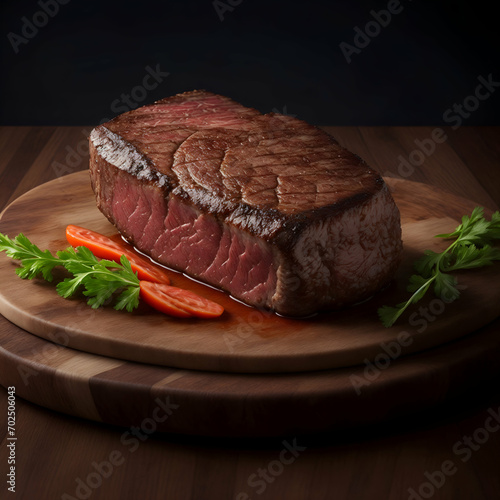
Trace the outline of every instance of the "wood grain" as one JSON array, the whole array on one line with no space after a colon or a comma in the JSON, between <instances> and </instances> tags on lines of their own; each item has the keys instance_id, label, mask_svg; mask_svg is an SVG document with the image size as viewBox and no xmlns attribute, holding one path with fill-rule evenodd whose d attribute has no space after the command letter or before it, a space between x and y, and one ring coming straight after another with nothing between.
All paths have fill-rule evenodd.
<instances>
[{"instance_id":1,"label":"wood grain","mask_svg":"<svg viewBox=\"0 0 500 500\"><path fill-rule=\"evenodd\" d=\"M40 280L21 281L13 271L16 264L2 254L0 258L0 313L20 327L49 340L62 336L67 346L84 351L140 362L190 369L236 372L289 372L326 369L361 364L365 358L373 359L379 354L382 343L396 343L403 328L416 337L405 353L427 349L467 334L490 322L500 314L500 265L459 276L460 285L464 288L462 300L449 305L429 298L421 306L433 306L439 317L431 322L417 314L409 326L403 321L388 330L382 326L376 312L379 305L400 303L407 295L405 289L413 261L427 248L441 251L449 244L444 240L433 240L432 235L453 231L461 214L470 212L476 203L424 185L404 180L389 181L395 200L402 213L404 256L394 284L371 300L339 312L319 315L309 319L289 319L242 305L222 293L188 279L178 273L172 273L173 284L198 293L225 306L225 314L218 320L181 319L165 316L144 306L135 314L126 314L108 307L97 310L85 309L83 299L65 300L56 294L52 286ZM66 225L73 223L112 236L116 236L116 230L98 210L90 186L87 172L78 172L42 185L19 198L1 214L0 231L14 237L19 231L25 234L40 247L55 251L66 247L64 232Z\"/></svg>"},{"instance_id":2,"label":"wood grain","mask_svg":"<svg viewBox=\"0 0 500 500\"><path fill-rule=\"evenodd\" d=\"M341 144L361 156L369 164L378 169L383 175L430 184L457 195L474 200L492 209L498 209L500 205L500 184L497 173L500 154L498 150L499 134L499 127L463 127L454 131L449 127L441 127L447 138L443 143L436 143L433 154L424 154L424 162L410 164L414 169L400 169L401 158L409 162L411 153L422 148L417 145L432 137L433 132L437 127L324 127L326 131L335 136Z\"/></svg>"},{"instance_id":3,"label":"wood grain","mask_svg":"<svg viewBox=\"0 0 500 500\"><path fill-rule=\"evenodd\" d=\"M15 386L20 397L53 410L125 427L140 426L168 403L176 406L169 417L156 421L153 426L157 431L205 436L232 437L277 437L291 435L317 435L325 432L342 431L404 417L435 406L468 389L486 383L500 374L498 332L500 320L465 338L422 353L400 356L376 364L314 372L286 374L235 374L184 370L122 361L70 349L33 336L0 318L0 382L4 387Z\"/></svg>"}]
</instances>

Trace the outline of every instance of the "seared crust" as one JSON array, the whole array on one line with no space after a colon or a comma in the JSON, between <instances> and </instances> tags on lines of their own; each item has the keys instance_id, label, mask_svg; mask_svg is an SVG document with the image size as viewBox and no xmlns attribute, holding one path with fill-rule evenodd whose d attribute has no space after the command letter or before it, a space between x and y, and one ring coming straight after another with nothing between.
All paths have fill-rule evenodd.
<instances>
[{"instance_id":1,"label":"seared crust","mask_svg":"<svg viewBox=\"0 0 500 500\"><path fill-rule=\"evenodd\" d=\"M127 150L128 160L121 163L120 168L141 179L154 181L163 188L166 194L170 192L203 210L211 213L221 220L264 239L290 242L279 233L297 234L306 225L363 203L384 187L384 182L378 173L371 169L357 156L339 145L335 139L316 127L294 118L272 113L265 115L236 103L230 99L203 91L194 91L160 100L154 104L124 114L93 130L91 139L104 155L112 160L113 152Z\"/></svg>"}]
</instances>

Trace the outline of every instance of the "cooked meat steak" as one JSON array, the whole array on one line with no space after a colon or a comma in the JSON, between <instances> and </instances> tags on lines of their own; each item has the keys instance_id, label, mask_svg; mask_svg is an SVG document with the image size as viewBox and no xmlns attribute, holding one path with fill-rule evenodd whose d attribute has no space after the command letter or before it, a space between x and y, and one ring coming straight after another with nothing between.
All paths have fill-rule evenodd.
<instances>
[{"instance_id":1,"label":"cooked meat steak","mask_svg":"<svg viewBox=\"0 0 500 500\"><path fill-rule=\"evenodd\" d=\"M358 157L341 146L328 134L298 119L273 113L263 115L228 98L203 91L193 91L164 99L121 115L93 130L90 136L90 173L98 207L128 241L157 261L224 290L234 297L251 305L266 307L284 315L301 316L354 303L370 296L391 280L399 261L402 247L399 212L383 179Z\"/></svg>"}]
</instances>

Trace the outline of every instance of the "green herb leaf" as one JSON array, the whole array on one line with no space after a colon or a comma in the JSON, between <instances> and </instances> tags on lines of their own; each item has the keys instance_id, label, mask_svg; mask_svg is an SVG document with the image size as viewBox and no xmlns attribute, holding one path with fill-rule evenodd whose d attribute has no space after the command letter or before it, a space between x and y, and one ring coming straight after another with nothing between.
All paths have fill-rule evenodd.
<instances>
[{"instance_id":1,"label":"green herb leaf","mask_svg":"<svg viewBox=\"0 0 500 500\"><path fill-rule=\"evenodd\" d=\"M83 294L88 298L87 303L93 308L98 308L113 300L115 294L119 293L115 308L130 311L138 307L139 302L140 282L137 274L132 271L131 265L127 258L122 255L120 264L113 261L97 259L90 250L82 246L75 248L69 247L65 250L58 251L56 257L48 250L42 251L25 236L20 233L14 240L0 233L0 251L5 251L8 256L21 261L21 266L15 271L20 277L31 279L41 274L46 281L53 281L52 269L57 266L61 266L74 276L58 283L56 287L58 294L65 298L73 296L79 289L83 289Z\"/></svg>"},{"instance_id":2,"label":"green herb leaf","mask_svg":"<svg viewBox=\"0 0 500 500\"><path fill-rule=\"evenodd\" d=\"M456 288L457 284L457 280L454 276L440 272L436 272L434 284L434 291L435 295L441 299L446 302L451 302L457 299L460 295L460 291Z\"/></svg>"},{"instance_id":3,"label":"green herb leaf","mask_svg":"<svg viewBox=\"0 0 500 500\"><path fill-rule=\"evenodd\" d=\"M138 307L139 301L140 288L134 287L128 287L120 294L114 307L115 309L120 310L125 308L129 312Z\"/></svg>"},{"instance_id":4,"label":"green herb leaf","mask_svg":"<svg viewBox=\"0 0 500 500\"><path fill-rule=\"evenodd\" d=\"M52 270L58 264L58 260L51 254L49 250L42 251L36 245L32 244L28 238L21 233L13 239L1 233L0 234L0 251L5 251L8 256L14 259L21 260L22 266L16 272L22 279L32 279L39 274L42 274L43 278L48 281L53 281Z\"/></svg>"},{"instance_id":5,"label":"green herb leaf","mask_svg":"<svg viewBox=\"0 0 500 500\"><path fill-rule=\"evenodd\" d=\"M414 293L408 300L394 307L384 306L378 309L378 314L385 327L392 326L408 307L423 298L433 282L434 294L447 302L453 301L459 298L460 292L457 287L457 281L455 277L447 273L458 270L471 269L491 265L496 261L500 260L500 249L491 246L495 241L500 240L500 212L496 211L489 221L484 217L484 209L476 206L470 215L463 215L461 224L451 233L437 235L436 237L451 239L456 239L445 251L440 253L426 250L423 256L414 263L414 268L417 273L411 276L407 290Z\"/></svg>"},{"instance_id":6,"label":"green herb leaf","mask_svg":"<svg viewBox=\"0 0 500 500\"><path fill-rule=\"evenodd\" d=\"M404 311L406 303L401 303L394 307L390 306L383 306L378 309L378 315L384 326L387 327L391 327Z\"/></svg>"}]
</instances>

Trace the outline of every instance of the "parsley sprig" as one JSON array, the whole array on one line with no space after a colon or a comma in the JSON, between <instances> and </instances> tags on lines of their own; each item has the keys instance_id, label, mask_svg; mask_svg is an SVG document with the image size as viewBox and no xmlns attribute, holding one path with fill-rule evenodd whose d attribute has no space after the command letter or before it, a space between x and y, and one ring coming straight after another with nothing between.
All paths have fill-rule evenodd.
<instances>
[{"instance_id":1,"label":"parsley sprig","mask_svg":"<svg viewBox=\"0 0 500 500\"><path fill-rule=\"evenodd\" d=\"M133 272L130 263L126 257L122 255L119 264L109 260L98 260L89 249L82 246L75 248L70 247L65 250L58 251L55 257L49 250L41 250L24 235L20 234L12 239L0 232L0 251L5 251L8 256L21 262L21 266L16 269L16 273L23 279L32 279L41 274L46 281L53 281L54 277L52 272L55 267L62 266L74 276L65 279L57 284L56 290L62 297L67 298L73 295L78 289L83 289L83 294L88 297L87 303L93 308L97 308L113 300L116 293L120 292L116 298L114 308L119 310L124 309L130 312L138 306L139 302L140 282L137 274Z\"/></svg>"},{"instance_id":2,"label":"parsley sprig","mask_svg":"<svg viewBox=\"0 0 500 500\"><path fill-rule=\"evenodd\" d=\"M493 264L494 260L500 260L500 249L491 246L496 240L500 240L500 212L496 211L489 222L484 216L484 208L476 207L472 212L470 216L466 215L462 217L462 222L452 233L435 235L438 238L455 239L444 252L438 253L426 249L423 256L414 263L414 269L419 274L413 274L410 278L407 291L414 293L408 300L393 307L389 306L384 306L378 309L378 314L384 326L391 327L409 306L419 301L432 286L436 296L447 302L451 302L457 299L461 293L457 287L457 279L450 272L460 270L477 268Z\"/></svg>"}]
</instances>

